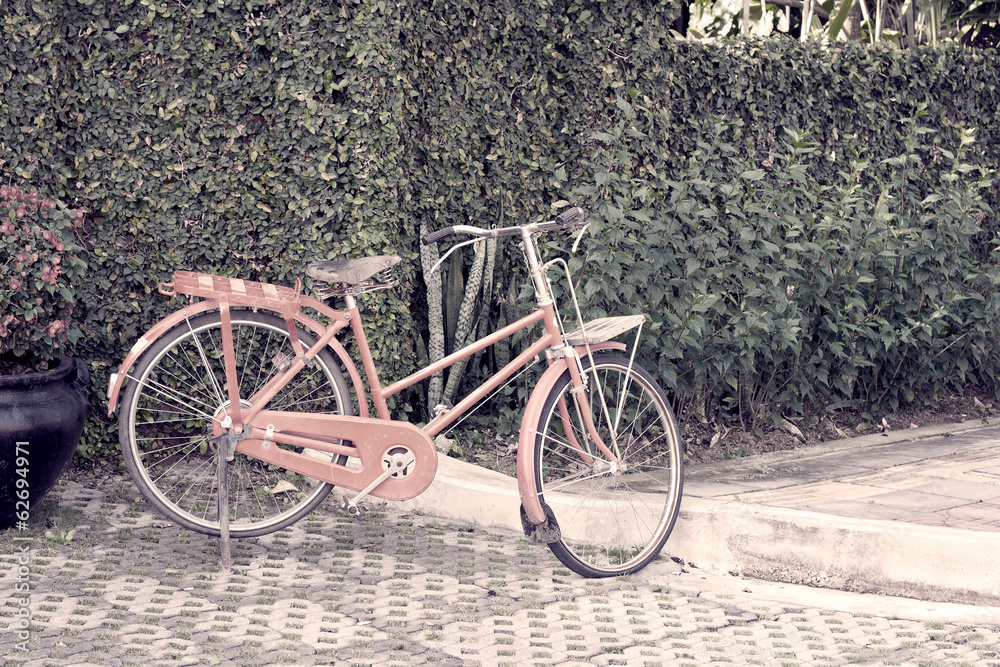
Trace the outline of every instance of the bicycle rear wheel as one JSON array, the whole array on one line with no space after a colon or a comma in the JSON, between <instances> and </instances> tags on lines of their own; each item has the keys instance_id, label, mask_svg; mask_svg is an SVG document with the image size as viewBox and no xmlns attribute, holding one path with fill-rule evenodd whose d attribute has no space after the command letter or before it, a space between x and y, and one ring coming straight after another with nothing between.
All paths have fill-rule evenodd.
<instances>
[{"instance_id":1,"label":"bicycle rear wheel","mask_svg":"<svg viewBox=\"0 0 1000 667\"><path fill-rule=\"evenodd\" d=\"M683 481L683 460L677 423L662 391L646 371L619 355L603 353L583 361L588 380L586 394L599 435L612 452L617 452L618 462L611 462L592 442L570 390L572 386L569 371L563 373L548 396L536 431L535 468L537 490L559 523L562 539L549 544L551 550L568 568L585 577L603 577L623 575L637 571L657 557L672 529L679 510Z\"/></svg>"},{"instance_id":2,"label":"bicycle rear wheel","mask_svg":"<svg viewBox=\"0 0 1000 667\"><path fill-rule=\"evenodd\" d=\"M219 535L217 467L212 431L213 417L229 406L221 338L221 315L216 311L190 318L163 335L138 360L125 387L119 422L119 437L126 466L144 497L172 520L189 529L209 535ZM229 531L234 538L259 536L278 530L308 515L330 493L332 486L237 453L229 469ZM285 320L265 312L231 311L231 318L240 396L245 408L248 398L295 358ZM314 413L352 414L353 408L348 390L335 356L325 349L268 403L269 409L306 411ZM315 337L298 328L298 336L306 349L315 343ZM330 461L332 453L288 447Z\"/></svg>"}]
</instances>

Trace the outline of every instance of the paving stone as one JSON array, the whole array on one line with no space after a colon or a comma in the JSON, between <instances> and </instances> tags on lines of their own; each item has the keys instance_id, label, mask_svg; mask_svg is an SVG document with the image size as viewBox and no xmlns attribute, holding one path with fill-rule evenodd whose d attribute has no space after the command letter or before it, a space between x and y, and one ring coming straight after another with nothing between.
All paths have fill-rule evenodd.
<instances>
[{"instance_id":1,"label":"paving stone","mask_svg":"<svg viewBox=\"0 0 1000 667\"><path fill-rule=\"evenodd\" d=\"M587 581L569 572L545 549L512 532L465 527L376 505L362 521L349 520L323 507L307 520L274 534L233 543L233 571L218 569L218 542L170 524L142 502L108 503L102 491L66 483L53 492L59 506L80 510L85 528L64 544L40 538L32 543L30 651L17 651L14 584L19 571L14 551L0 555L0 657L11 665L255 665L294 664L499 666L504 665L733 665L956 664L999 665L1000 628L903 621L757 600L751 595L694 594L665 587L659 565L631 577Z\"/></svg>"}]
</instances>

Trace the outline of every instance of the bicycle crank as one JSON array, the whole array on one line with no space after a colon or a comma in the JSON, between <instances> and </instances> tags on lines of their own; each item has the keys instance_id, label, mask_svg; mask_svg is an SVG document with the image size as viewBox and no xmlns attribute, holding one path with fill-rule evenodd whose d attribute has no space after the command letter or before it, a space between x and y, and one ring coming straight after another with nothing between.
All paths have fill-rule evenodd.
<instances>
[{"instance_id":1,"label":"bicycle crank","mask_svg":"<svg viewBox=\"0 0 1000 667\"><path fill-rule=\"evenodd\" d=\"M353 499L343 498L340 509L352 516L359 516L364 510L356 504L362 500L384 481L391 477L395 479L404 478L412 472L416 457L410 449L404 446L399 445L389 449L383 453L381 464L383 469L382 473L377 477L364 489L359 492Z\"/></svg>"}]
</instances>

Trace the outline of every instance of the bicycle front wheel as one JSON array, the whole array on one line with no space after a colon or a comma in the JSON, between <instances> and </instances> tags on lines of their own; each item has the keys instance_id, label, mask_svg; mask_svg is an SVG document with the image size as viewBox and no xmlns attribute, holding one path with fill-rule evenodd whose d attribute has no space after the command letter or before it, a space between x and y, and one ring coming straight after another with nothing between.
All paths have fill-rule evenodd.
<instances>
[{"instance_id":1,"label":"bicycle front wheel","mask_svg":"<svg viewBox=\"0 0 1000 667\"><path fill-rule=\"evenodd\" d=\"M229 406L221 334L221 315L212 311L186 320L163 335L138 359L124 391L119 422L119 436L126 466L143 496L168 517L184 527L209 535L220 535L216 454L212 440L213 418ZM308 515L330 493L332 486L237 453L229 467L229 531L234 538L255 537L281 529ZM265 312L231 311L239 392L243 406L267 381L286 368L295 357L285 320ZM335 356L325 349L268 403L269 409L341 414L353 413L348 390ZM323 451L287 448L330 461L334 455ZM298 328L298 338L307 349L315 343L315 337Z\"/></svg>"},{"instance_id":2,"label":"bicycle front wheel","mask_svg":"<svg viewBox=\"0 0 1000 667\"><path fill-rule=\"evenodd\" d=\"M548 395L536 433L535 470L537 489L559 524L562 540L548 544L553 552L568 568L585 577L603 577L623 575L637 571L657 557L672 529L679 511L683 480L683 459L677 423L662 391L646 371L619 355L603 353L583 360L587 381L584 402L573 399L569 371L564 372ZM611 459L595 446L577 405L588 405L599 436L617 460Z\"/></svg>"}]
</instances>

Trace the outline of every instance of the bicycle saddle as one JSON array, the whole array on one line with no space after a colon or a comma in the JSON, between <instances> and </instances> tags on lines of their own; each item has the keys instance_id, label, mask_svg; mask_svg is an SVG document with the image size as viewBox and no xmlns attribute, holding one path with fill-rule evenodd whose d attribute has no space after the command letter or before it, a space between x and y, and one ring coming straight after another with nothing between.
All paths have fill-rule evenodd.
<instances>
[{"instance_id":1,"label":"bicycle saddle","mask_svg":"<svg viewBox=\"0 0 1000 667\"><path fill-rule=\"evenodd\" d=\"M348 285L359 285L366 282L373 276L393 266L402 260L399 256L393 255L391 256L375 256L351 260L329 260L309 263L306 270L307 275L317 280Z\"/></svg>"}]
</instances>

